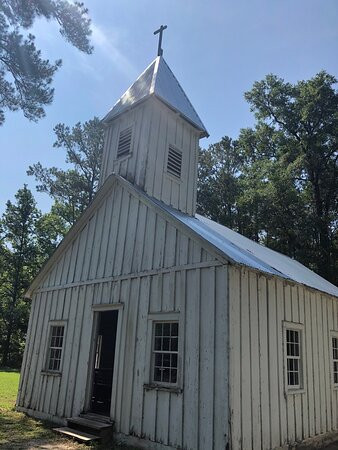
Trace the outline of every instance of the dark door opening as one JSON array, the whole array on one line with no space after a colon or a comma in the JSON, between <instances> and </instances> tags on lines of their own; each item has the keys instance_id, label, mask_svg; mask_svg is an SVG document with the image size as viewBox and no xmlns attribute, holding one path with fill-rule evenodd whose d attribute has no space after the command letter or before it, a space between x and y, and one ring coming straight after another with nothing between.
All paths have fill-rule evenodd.
<instances>
[{"instance_id":1,"label":"dark door opening","mask_svg":"<svg viewBox=\"0 0 338 450\"><path fill-rule=\"evenodd\" d=\"M98 319L98 330L97 335L94 368L93 384L91 400L91 411L100 414L109 416L111 403L111 398L114 366L116 337L118 314L117 310L112 311L100 312Z\"/></svg>"}]
</instances>

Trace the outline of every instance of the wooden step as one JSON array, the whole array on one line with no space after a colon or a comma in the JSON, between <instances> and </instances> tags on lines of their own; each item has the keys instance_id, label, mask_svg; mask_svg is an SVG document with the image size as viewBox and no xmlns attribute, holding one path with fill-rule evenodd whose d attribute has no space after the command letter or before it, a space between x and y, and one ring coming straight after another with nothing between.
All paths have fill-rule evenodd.
<instances>
[{"instance_id":1,"label":"wooden step","mask_svg":"<svg viewBox=\"0 0 338 450\"><path fill-rule=\"evenodd\" d=\"M100 437L98 436L87 433L67 427L62 427L60 428L53 428L53 432L54 431L58 433L77 440L78 441L85 443L91 443L89 442L100 440Z\"/></svg>"},{"instance_id":2,"label":"wooden step","mask_svg":"<svg viewBox=\"0 0 338 450\"><path fill-rule=\"evenodd\" d=\"M66 420L69 427L77 428L80 427L85 427L85 428L94 430L98 432L108 429L112 428L112 423L104 423L99 421L93 420L88 419L83 417L73 417Z\"/></svg>"},{"instance_id":3,"label":"wooden step","mask_svg":"<svg viewBox=\"0 0 338 450\"><path fill-rule=\"evenodd\" d=\"M80 414L80 417L86 419L90 420L104 423L112 425L113 423L109 416L106 416L95 413L87 412L89 413L84 413Z\"/></svg>"}]
</instances>

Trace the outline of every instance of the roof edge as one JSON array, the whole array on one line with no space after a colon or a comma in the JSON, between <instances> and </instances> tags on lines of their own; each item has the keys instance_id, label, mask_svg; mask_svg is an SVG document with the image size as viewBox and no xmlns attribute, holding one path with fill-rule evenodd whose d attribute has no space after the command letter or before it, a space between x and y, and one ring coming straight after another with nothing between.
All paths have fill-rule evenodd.
<instances>
[{"instance_id":1,"label":"roof edge","mask_svg":"<svg viewBox=\"0 0 338 450\"><path fill-rule=\"evenodd\" d=\"M78 232L80 232L84 224L91 216L104 199L112 187L116 180L116 176L112 174L107 177L107 178L96 194L92 201L81 215L74 225L70 229L51 255L43 265L40 270L31 283L24 295L25 298L31 298L33 292L43 280L47 272L57 260L60 255L60 253L66 249Z\"/></svg>"}]
</instances>

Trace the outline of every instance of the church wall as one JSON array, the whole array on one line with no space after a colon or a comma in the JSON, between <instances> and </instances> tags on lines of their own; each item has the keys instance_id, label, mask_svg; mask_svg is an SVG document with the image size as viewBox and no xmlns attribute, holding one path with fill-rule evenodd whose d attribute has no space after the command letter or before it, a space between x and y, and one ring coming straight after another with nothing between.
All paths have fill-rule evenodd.
<instances>
[{"instance_id":1,"label":"church wall","mask_svg":"<svg viewBox=\"0 0 338 450\"><path fill-rule=\"evenodd\" d=\"M79 414L88 404L88 375L91 369L92 333L95 322L95 308L104 304L115 304L119 311L119 319L111 414L118 432L134 435L173 446L197 450L225 448L227 440L228 409L226 405L227 393L227 266L221 263L197 241L186 235L162 216L117 184L107 196L76 238L65 251L33 296L31 316L18 397L18 405L34 415L59 420ZM159 315L176 314L179 321L181 349L180 359L182 376L179 389L157 389L146 387L150 380L150 365L152 317ZM44 372L48 342L48 328L51 320L66 322L64 351L61 377Z\"/></svg>"},{"instance_id":2,"label":"church wall","mask_svg":"<svg viewBox=\"0 0 338 450\"><path fill-rule=\"evenodd\" d=\"M332 330L338 331L338 299L320 292L276 278L270 278L247 269L231 267L229 271L229 282L230 358L229 362L231 425L231 432L232 449L253 450L263 450L277 447L338 428L337 416L338 392L332 381L332 353L331 346ZM283 322L299 324L301 332L302 345L303 387L294 393L286 392Z\"/></svg>"},{"instance_id":3,"label":"church wall","mask_svg":"<svg viewBox=\"0 0 338 450\"><path fill-rule=\"evenodd\" d=\"M103 160L101 184L109 174L113 172L118 174L141 187L149 195L161 200L170 205L182 211L192 215L195 213L197 174L197 165L199 132L186 121L156 98L150 98L116 119L107 127ZM169 144L182 151L182 173L181 180L167 173L166 168ZM120 131L130 126L133 127L132 153L117 160L116 155Z\"/></svg>"}]
</instances>

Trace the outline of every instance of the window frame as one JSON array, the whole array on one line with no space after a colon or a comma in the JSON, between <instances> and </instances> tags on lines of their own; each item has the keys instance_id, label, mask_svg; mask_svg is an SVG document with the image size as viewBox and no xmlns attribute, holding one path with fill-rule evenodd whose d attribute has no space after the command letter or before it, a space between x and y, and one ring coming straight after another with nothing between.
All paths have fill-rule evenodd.
<instances>
[{"instance_id":1,"label":"window frame","mask_svg":"<svg viewBox=\"0 0 338 450\"><path fill-rule=\"evenodd\" d=\"M45 373L52 374L61 374L62 372L63 360L65 348L65 343L67 326L67 322L65 321L49 321L48 330L48 339L47 344L48 342L45 360L45 368L43 372ZM51 350L51 346L52 334L53 327L63 327L63 337L61 349L60 365L57 371L49 368Z\"/></svg>"},{"instance_id":2,"label":"window frame","mask_svg":"<svg viewBox=\"0 0 338 450\"><path fill-rule=\"evenodd\" d=\"M334 359L333 354L333 339L337 339L338 342L338 331L334 330L331 330L330 333L330 346L329 344L330 352L330 358L331 376L332 388L336 390L337 388L338 390L338 382L336 383L335 384L334 373L335 373L334 368L334 362L338 362L338 359Z\"/></svg>"},{"instance_id":3,"label":"window frame","mask_svg":"<svg viewBox=\"0 0 338 450\"><path fill-rule=\"evenodd\" d=\"M150 389L170 391L181 394L182 390L183 353L183 340L184 332L180 317L180 312L162 312L160 313L153 313L148 314L148 324L147 339L148 355L146 363L147 367L144 389ZM175 323L178 322L178 339L177 362L177 376L176 383L154 381L154 359L155 325L157 323Z\"/></svg>"},{"instance_id":4,"label":"window frame","mask_svg":"<svg viewBox=\"0 0 338 450\"><path fill-rule=\"evenodd\" d=\"M180 331L179 322L178 320L153 320L152 323L152 345L151 352L152 350L151 363L151 383L155 385L156 384L171 387L177 387L178 379L178 373L179 361L178 363L179 349L178 344ZM176 382L168 382L155 380L155 362L156 354L171 354L169 355L176 354L177 356L177 363L175 368L176 370ZM178 328L177 339L177 351L168 350L168 351L162 349L158 350L155 349L156 331L156 324L177 324ZM170 370L174 367L170 366ZM167 337L170 339L171 335Z\"/></svg>"},{"instance_id":5,"label":"window frame","mask_svg":"<svg viewBox=\"0 0 338 450\"><path fill-rule=\"evenodd\" d=\"M295 322L283 321L283 344L284 366L284 386L286 394L297 394L305 392L305 379L304 375L305 361L305 349L304 324ZM288 367L287 363L288 359L287 350L287 330L293 331L297 331L299 334L299 357L295 358L291 356L292 359L298 359L299 363L299 384L294 386L288 384Z\"/></svg>"}]
</instances>

